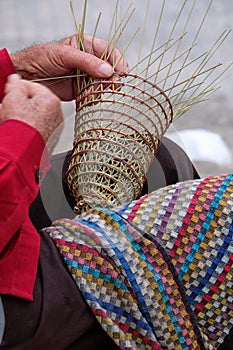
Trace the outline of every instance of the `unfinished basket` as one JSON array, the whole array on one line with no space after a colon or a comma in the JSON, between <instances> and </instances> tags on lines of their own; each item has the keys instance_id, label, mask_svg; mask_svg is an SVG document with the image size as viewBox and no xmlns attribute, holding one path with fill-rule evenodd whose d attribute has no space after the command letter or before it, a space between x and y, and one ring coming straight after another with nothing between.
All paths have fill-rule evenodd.
<instances>
[{"instance_id":1,"label":"unfinished basket","mask_svg":"<svg viewBox=\"0 0 233 350\"><path fill-rule=\"evenodd\" d=\"M84 206L91 205L109 207L116 206L139 197L146 178L146 174L156 152L159 141L172 121L172 106L165 93L154 84L136 75L128 74L122 77L121 87L116 89L111 81L106 89L106 81L91 81L86 85L77 101L77 109L75 129L75 141L67 175L67 181L77 202L76 211L80 211Z\"/></svg>"},{"instance_id":2,"label":"unfinished basket","mask_svg":"<svg viewBox=\"0 0 233 350\"><path fill-rule=\"evenodd\" d=\"M196 28L196 32L188 40L187 34L195 8L196 0L177 2L177 16L167 37L163 41L159 40L159 33L163 33L162 22L167 23L166 10L169 6L169 2L165 0L156 2L160 9L148 0L145 13L143 28L140 32L141 38L137 38L138 29L125 44L124 55L128 48L136 49L132 44L135 38L140 44L137 63L132 67L128 73L122 73L120 84L109 81L98 81L77 72L77 82L79 94L76 104L73 151L67 172L67 182L71 192L76 201L75 212L80 213L87 210L90 206L115 207L138 198L145 182L148 169L156 153L159 142L173 120L177 119L195 105L204 100L219 87L219 81L226 69L222 71L216 76L215 72L222 64L212 64L212 58L229 34L227 30L223 32L211 46L204 52L197 50L196 55L193 51L195 47L207 14L212 4L211 0L206 5L206 11L200 18L200 26ZM101 58L107 61L111 54L111 44L116 47L121 40L128 24L134 13L131 2L125 13L120 6L124 3L116 0L110 25L106 49ZM84 0L83 12L81 26L76 23L74 7L71 0L71 7L77 31L77 47L85 51L84 30L88 0ZM146 54L141 56L148 15L153 12L155 19L154 33L150 32L152 45L150 51ZM93 37L92 47L88 51L93 54L95 46ZM100 18L99 15L94 32L95 37ZM180 30L179 23L184 23ZM118 64L116 60L112 68Z\"/></svg>"}]
</instances>

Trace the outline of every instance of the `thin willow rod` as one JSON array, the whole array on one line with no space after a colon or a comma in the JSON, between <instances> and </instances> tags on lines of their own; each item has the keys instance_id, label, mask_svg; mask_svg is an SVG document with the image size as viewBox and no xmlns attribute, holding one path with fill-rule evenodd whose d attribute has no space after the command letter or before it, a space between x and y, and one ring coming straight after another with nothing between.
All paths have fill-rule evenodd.
<instances>
[{"instance_id":1,"label":"thin willow rod","mask_svg":"<svg viewBox=\"0 0 233 350\"><path fill-rule=\"evenodd\" d=\"M150 0L147 0L147 5L144 19L143 24L141 37L140 42L138 56L138 60L137 60L139 63L141 56L142 49L143 43L143 39L144 41L146 27L148 15L149 14ZM137 64L136 73L137 75L138 70L138 66Z\"/></svg>"},{"instance_id":2,"label":"thin willow rod","mask_svg":"<svg viewBox=\"0 0 233 350\"><path fill-rule=\"evenodd\" d=\"M229 34L230 34L230 30L225 30L217 39L208 51L203 60L194 72L193 76L195 77L195 75L199 73L207 64L214 55L219 48L226 39ZM189 80L189 82L187 79L187 85L191 84L193 79L192 80L192 76ZM181 93L179 97L180 99L182 98L182 94Z\"/></svg>"},{"instance_id":3,"label":"thin willow rod","mask_svg":"<svg viewBox=\"0 0 233 350\"><path fill-rule=\"evenodd\" d=\"M159 17L155 32L154 31L154 36L150 53L147 57L148 57L148 61L147 66L145 72L146 72L145 76L147 77L148 71L148 69L151 65L151 59L154 51L155 45L156 44L159 31L160 26L161 24L164 11L166 0L163 0L163 3L161 8Z\"/></svg>"},{"instance_id":4,"label":"thin willow rod","mask_svg":"<svg viewBox=\"0 0 233 350\"><path fill-rule=\"evenodd\" d=\"M169 39L172 38L174 32L178 22L180 18L184 8L187 2L187 0L185 0L183 3L174 23L171 31L169 35ZM161 65L162 65L163 60L166 52L167 52L167 51L165 47L164 54L161 58L158 69L159 70ZM157 73L155 74L154 83L156 83L157 77Z\"/></svg>"},{"instance_id":5,"label":"thin willow rod","mask_svg":"<svg viewBox=\"0 0 233 350\"><path fill-rule=\"evenodd\" d=\"M82 50L84 50L83 39L84 30L85 24L86 13L87 5L87 0L84 0L84 8L82 18L82 24L80 29L80 27L77 23L76 19L72 0L70 0L70 6L74 22L76 30L77 40L76 39L77 45L77 49ZM79 91L80 89L80 79L79 77L80 71L81 70L77 69L77 86Z\"/></svg>"},{"instance_id":6,"label":"thin willow rod","mask_svg":"<svg viewBox=\"0 0 233 350\"><path fill-rule=\"evenodd\" d=\"M79 36L80 34L80 44L79 48L81 51L85 51L84 42L84 31L86 22L87 6L87 0L84 0L82 16L81 27L80 26L80 31ZM78 90L82 89L83 88L84 80L82 80L82 85L80 85L80 78L79 76L79 81ZM78 70L78 73L80 73L80 70Z\"/></svg>"},{"instance_id":7,"label":"thin willow rod","mask_svg":"<svg viewBox=\"0 0 233 350\"><path fill-rule=\"evenodd\" d=\"M174 40L172 37L169 41L167 41L159 47L157 48L156 48L147 55L143 57L139 63L137 63L140 65L147 59L151 56L155 54L158 50L159 51L170 42ZM133 72L137 65L137 64L135 65L131 68L130 67L130 72ZM139 75L142 75L145 71L147 67L145 68L143 69L145 70L140 71ZM150 66L152 66L157 59L155 58L152 62L151 64L150 62ZM174 42L173 46L175 44Z\"/></svg>"},{"instance_id":8,"label":"thin willow rod","mask_svg":"<svg viewBox=\"0 0 233 350\"><path fill-rule=\"evenodd\" d=\"M107 61L114 50L114 44L111 50L109 50L109 48L112 42L115 41L115 45L117 44L122 34L133 14L135 10L135 8L133 9L126 20L126 22L123 27L123 30L122 28L122 24L129 12L131 7L132 7L132 3L129 5L117 28L115 26L114 34L111 38L111 36L113 25L114 20L117 16L119 5L119 0L117 0L115 6L115 8L113 14L109 32L108 33L108 37L107 41L108 43L103 53L100 58L106 61ZM124 51L117 62L113 64L113 71L117 65L123 57L125 52L126 51ZM129 43L130 46L131 42L136 35L137 31L136 32L133 36L133 37ZM117 38L116 34L120 29L120 33ZM92 79L91 77L90 80Z\"/></svg>"},{"instance_id":9,"label":"thin willow rod","mask_svg":"<svg viewBox=\"0 0 233 350\"><path fill-rule=\"evenodd\" d=\"M160 67L160 69L156 71L157 75L157 79L159 75L159 74L167 68L171 66L171 61L164 66ZM188 49L187 49L178 56L176 55L177 56L172 59L172 64L173 64L187 52L187 50L193 49L192 48L192 47ZM173 75L174 74L170 74L170 70L166 75L164 79L160 80L160 83L157 82L159 81L156 81L156 84L160 86L159 84L161 84L162 87L162 85L161 83L168 79L169 77ZM176 45L176 43L183 39L180 37L168 48L166 49L168 50L172 48L172 47ZM163 51L161 54L154 58L154 59L151 63L152 66L163 54ZM147 79L151 80L150 79L154 76L154 73L149 76L147 71ZM147 67L140 73L142 75ZM183 33L182 37L183 36L187 34L188 33Z\"/></svg>"},{"instance_id":10,"label":"thin willow rod","mask_svg":"<svg viewBox=\"0 0 233 350\"><path fill-rule=\"evenodd\" d=\"M194 81L195 78L199 77L204 74L210 71L211 70L215 69L223 65L220 63L219 63L214 66L209 67L211 68L207 68L207 69L197 73L193 74L192 75L192 76L179 82L175 85L170 86L172 87L166 88L164 91L163 89L164 93L166 93L169 91L171 91L175 88L186 83L186 82L190 80ZM186 88L190 86L185 86L185 88Z\"/></svg>"},{"instance_id":11,"label":"thin willow rod","mask_svg":"<svg viewBox=\"0 0 233 350\"><path fill-rule=\"evenodd\" d=\"M195 74L195 77L191 76L190 78L193 83L195 81L197 77L199 77L203 74L209 73L205 76L205 81L221 64L218 65L212 66L206 70L198 72L196 76ZM179 94L179 100L183 100L182 99L186 92L189 87L193 88L195 85L190 84L186 84L185 86L186 87L182 89L182 98L180 98L180 91ZM190 100L196 93L197 93L199 89L198 84L196 88L197 89L194 89L191 95L189 95ZM208 87L205 87L205 89L208 89ZM175 102L176 100L176 99L172 101ZM174 98L174 95L171 96ZM196 96L198 96L197 94Z\"/></svg>"},{"instance_id":12,"label":"thin willow rod","mask_svg":"<svg viewBox=\"0 0 233 350\"><path fill-rule=\"evenodd\" d=\"M224 74L233 66L233 62L229 63L227 67L222 71L219 74L219 75L214 78L206 87L206 89L207 89L211 88L216 90L218 88L215 88L216 84L215 83L219 84L224 80L225 80Z\"/></svg>"},{"instance_id":13,"label":"thin willow rod","mask_svg":"<svg viewBox=\"0 0 233 350\"><path fill-rule=\"evenodd\" d=\"M181 114L183 110L188 110L192 107L189 106L195 105L197 101L202 100L202 97L206 95L209 91L205 93L202 93L197 99L197 97L191 101L190 101L188 97L180 103L175 104L174 106L178 107L180 107L176 109L175 115L175 119L179 116L180 112Z\"/></svg>"},{"instance_id":14,"label":"thin willow rod","mask_svg":"<svg viewBox=\"0 0 233 350\"><path fill-rule=\"evenodd\" d=\"M92 40L91 45L89 52L89 53L93 53L92 52L94 53L94 41L96 36L96 34L100 21L100 20L102 13L100 13L102 12L98 13L97 21L96 22L92 36ZM88 79L90 80L92 79L89 75ZM83 86L84 82L83 81L82 88L85 87Z\"/></svg>"},{"instance_id":15,"label":"thin willow rod","mask_svg":"<svg viewBox=\"0 0 233 350\"><path fill-rule=\"evenodd\" d=\"M181 68L180 68L175 71L174 71L168 75L163 79L159 81L156 82L157 85L160 86L164 80L165 79L168 77L169 78L176 74L180 71ZM203 53L203 54L195 58L184 66L183 69L187 68L188 66L192 64L203 56L206 53ZM190 48L188 48L178 56L175 59L175 61L177 61L185 55ZM162 67L158 73L160 73L162 72L169 66L170 62L168 63ZM154 73L153 73L148 77L149 81L154 75ZM159 56L155 59L157 59L161 56Z\"/></svg>"},{"instance_id":16,"label":"thin willow rod","mask_svg":"<svg viewBox=\"0 0 233 350\"><path fill-rule=\"evenodd\" d=\"M191 65L196 61L202 58L205 54L204 52L203 54L196 58L191 61L192 62L187 63L185 67L183 67L183 69L186 68ZM169 88L163 91L166 93L169 90L171 90L176 87L182 84L185 84L186 82L186 80L185 80L183 81L181 81L178 85L178 82L175 86L174 84ZM170 77L176 74L176 73L180 71L178 70L170 74ZM193 80L198 76L193 77L192 75L191 77L187 79L187 80L191 79ZM204 71L199 73L199 76L206 73L206 71ZM216 67L217 66L213 66L209 69L211 70L212 69L214 70ZM187 50L180 54L180 56L181 56L185 54ZM160 86L161 81L156 83L157 86ZM163 71L161 70L166 69L166 66L165 66L159 71ZM189 89L184 90L183 88L182 92L185 92ZM132 82L133 79L132 79L128 81L131 82ZM129 91L131 92L133 89L133 88ZM177 57L176 59L180 58L181 57ZM193 85L190 87L193 88ZM151 78L153 76L152 74ZM179 93L180 95L180 92ZM173 96L174 98L174 95Z\"/></svg>"},{"instance_id":17,"label":"thin willow rod","mask_svg":"<svg viewBox=\"0 0 233 350\"><path fill-rule=\"evenodd\" d=\"M117 45L117 40L114 39L114 37L120 29L120 33L123 33L122 27L122 23L124 20L127 14L132 6L132 1L130 4L128 7L128 8L121 19L120 23L119 24L117 28L115 24L115 27L114 34L115 35L111 38L110 39L112 30L114 20L115 18L115 23L117 23L117 17L119 5L119 0L117 0L113 14L109 32L108 33L108 40L107 38L108 45L107 45L105 50L101 57L101 59L105 60L106 61L108 60L114 49L114 48L110 51L109 51L109 47L113 40L115 41L115 45ZM114 63L113 64L113 71L117 65L121 60L123 57L125 53L125 50L124 50L121 55L118 61ZM129 21L135 10L135 8L134 8L129 16L128 22ZM120 37L123 34L120 34L118 38L119 41ZM107 57L107 52L110 52L109 53ZM137 31L136 32L134 36L136 35ZM130 41L129 46L131 43Z\"/></svg>"},{"instance_id":18,"label":"thin willow rod","mask_svg":"<svg viewBox=\"0 0 233 350\"><path fill-rule=\"evenodd\" d=\"M113 38L111 38L113 25L114 19L117 15L119 4L119 0L117 0L115 3L115 5L111 21L110 26L108 32L107 42L108 44L106 47L106 48L102 56L101 55L101 59L106 60L107 62L108 58L107 60L108 45L112 42ZM131 6L131 3L128 8L128 11ZM126 10L125 17L127 12ZM113 31L114 33L116 32L114 31Z\"/></svg>"},{"instance_id":19,"label":"thin willow rod","mask_svg":"<svg viewBox=\"0 0 233 350\"><path fill-rule=\"evenodd\" d=\"M76 74L70 75L58 76L42 78L35 79L29 80L32 82L40 82L53 81L54 79L54 82L50 82L52 83L47 85L47 86L51 86L56 84L59 83L57 80L63 80L61 79L67 80L72 78L83 77L88 77L89 79L89 80L94 78L90 77L87 73L82 73L78 75ZM113 75L119 75L119 73L117 72L113 72Z\"/></svg>"},{"instance_id":20,"label":"thin willow rod","mask_svg":"<svg viewBox=\"0 0 233 350\"><path fill-rule=\"evenodd\" d=\"M189 97L192 101L193 98L195 98L195 96L197 97L203 93L197 90L199 90L199 88L195 88L197 89L194 89L192 93ZM210 76L215 71L216 67L214 69L210 70L206 76L205 75L205 80L207 80ZM208 91L208 85L206 88L206 85L203 91L204 94L205 91ZM198 95L195 95L197 92L198 91ZM182 93L182 96L184 96L184 93ZM180 96L179 99L180 100L181 100ZM211 83L210 86L212 83L211 81Z\"/></svg>"},{"instance_id":21,"label":"thin willow rod","mask_svg":"<svg viewBox=\"0 0 233 350\"><path fill-rule=\"evenodd\" d=\"M184 101L177 110L175 114L175 119L177 119L183 112L184 111L190 110L192 107L193 106L200 102L206 101L208 96L217 90L213 89L208 89L195 98L190 102L188 98L185 100ZM189 101L189 103L186 102Z\"/></svg>"},{"instance_id":22,"label":"thin willow rod","mask_svg":"<svg viewBox=\"0 0 233 350\"><path fill-rule=\"evenodd\" d=\"M181 101L179 101L172 103L174 107L180 106L179 107L175 112L176 117L174 119L176 118L180 111L181 111L181 115L185 109L184 106L190 106L196 104L197 101L201 101L203 97L210 94L210 92L213 93L218 88L212 87L207 89L205 88L201 93L200 91L199 95L194 96L191 100L189 96L186 97L186 98ZM201 87L204 83L204 81L202 81L198 83L193 85L193 86L186 89L186 91L192 90L192 88L194 88L197 86ZM171 100L172 102L172 97Z\"/></svg>"},{"instance_id":23,"label":"thin willow rod","mask_svg":"<svg viewBox=\"0 0 233 350\"><path fill-rule=\"evenodd\" d=\"M196 34L194 38L194 41L196 41L204 24L205 21L210 10L210 9L212 6L214 0L210 0L209 3L209 4L203 17L202 16L202 20L199 26L198 27L197 33Z\"/></svg>"},{"instance_id":24,"label":"thin willow rod","mask_svg":"<svg viewBox=\"0 0 233 350\"><path fill-rule=\"evenodd\" d=\"M204 54L202 54L202 55L195 59L191 62L188 65L187 63L187 67L193 63L194 63L194 61L201 58ZM159 59L160 56L155 57L157 58L150 64L156 63L154 62ZM128 81L130 84L133 80L133 78ZM163 67L162 66L161 71L164 69L166 69L166 65L165 67ZM171 46L171 47L175 45L176 43L175 41ZM184 52L180 55L180 56L184 55L186 51ZM172 76L174 74L176 74L176 72L175 72L170 75ZM158 83L155 84L158 86L160 86L160 84ZM149 80L152 76L153 78L153 73L149 78ZM143 71L142 72L141 70L140 75L142 75ZM152 88L152 96L153 94L154 88L153 90ZM128 92L132 92L133 88L132 89ZM179 58L181 57L177 57L177 59ZM164 46L166 44L165 42ZM178 38L177 40L179 40Z\"/></svg>"},{"instance_id":25,"label":"thin willow rod","mask_svg":"<svg viewBox=\"0 0 233 350\"><path fill-rule=\"evenodd\" d=\"M74 78L78 76L80 77L84 77L88 75L85 73L81 74L78 75L76 74L70 75L59 76L51 77L41 78L30 80L32 82L40 82L54 80L67 79L67 80L71 78ZM54 82L55 84L59 82Z\"/></svg>"},{"instance_id":26,"label":"thin willow rod","mask_svg":"<svg viewBox=\"0 0 233 350\"><path fill-rule=\"evenodd\" d=\"M105 57L105 58L107 61L114 50L114 48L113 44L111 50L109 50L110 43L114 42L117 43L118 43L123 33L135 11L135 8L134 8L129 15L124 24L122 28L122 24L124 19L124 17L118 27L114 33L113 37L112 38L109 42L109 46L108 44L107 47L108 56ZM117 37L118 30L120 32Z\"/></svg>"},{"instance_id":27,"label":"thin willow rod","mask_svg":"<svg viewBox=\"0 0 233 350\"><path fill-rule=\"evenodd\" d=\"M122 23L125 19L130 10L131 6L132 8L132 3L130 3L130 4L125 12L123 17L122 17L121 21L118 26L119 27L114 30L114 34L112 38L111 37L112 30L114 17L115 17L118 10L119 4L119 0L117 0L113 14L111 23L110 28L110 29L108 32L107 44L105 50L100 58L106 61L107 61L110 56L112 52L110 52L109 51L109 47L116 35L120 27L121 30ZM134 8L129 16L128 22L132 16L134 11L135 11L135 8ZM107 55L107 52L109 52L108 57ZM117 42L116 40L115 42Z\"/></svg>"},{"instance_id":28,"label":"thin willow rod","mask_svg":"<svg viewBox=\"0 0 233 350\"><path fill-rule=\"evenodd\" d=\"M197 101L204 95L208 93L209 89L206 87L200 92L194 96L194 92L186 98L188 99L186 100L185 99L181 100L180 97L180 92L171 96L170 94L169 97L174 109L174 106L180 105L179 111L183 111L184 112L179 112L176 110L174 114L174 119L181 115L185 113L186 109L182 106L185 106L187 102L186 101L188 101L188 105L192 105ZM202 82L192 85L184 85L186 86L182 91L182 96L184 96L188 90L191 90L196 87L195 93L204 83L202 80ZM196 77L200 77L203 74L207 73L208 71L213 72L213 69L217 69L220 64L214 68L212 67L196 75ZM175 85L178 86L186 82L184 81L182 82ZM166 92L167 94L169 89L167 89ZM172 88L172 92L174 90L173 86ZM177 99L177 95L178 97L180 99ZM211 89L213 90L213 86Z\"/></svg>"},{"instance_id":29,"label":"thin willow rod","mask_svg":"<svg viewBox=\"0 0 233 350\"><path fill-rule=\"evenodd\" d=\"M195 72L193 73L198 73L198 71L199 71L205 67L206 65L214 55L216 52L221 46L226 39L229 34L230 34L230 30L225 30L217 39L213 44L211 48L207 52L206 56L205 57L199 66L197 67Z\"/></svg>"},{"instance_id":30,"label":"thin willow rod","mask_svg":"<svg viewBox=\"0 0 233 350\"><path fill-rule=\"evenodd\" d=\"M172 103L174 107L175 112L174 113L174 120L175 120L183 114L187 112L186 111L190 109L195 105L199 103L207 100L209 96L218 90L220 86L218 85L215 86L207 89L206 88L201 92L197 95L192 98L192 99L187 96L185 100L184 98L181 102L180 100L176 102ZM203 85L204 81L199 84L199 86ZM203 98L204 96L205 98L205 99ZM176 107L179 106L179 108ZM171 100L172 102L172 97Z\"/></svg>"},{"instance_id":31,"label":"thin willow rod","mask_svg":"<svg viewBox=\"0 0 233 350\"><path fill-rule=\"evenodd\" d=\"M162 45L159 48L155 49L153 55L156 51L160 51L164 46L167 46L167 50L171 49L176 44L179 39L179 37L177 40L170 44L172 45L168 46L168 41L167 41ZM163 52L160 53L160 54L156 56L150 64L152 66L163 54ZM139 74L141 77L145 71L147 67L146 67L141 70ZM147 59L150 54L146 56L141 60L140 65ZM134 66L131 70L130 68L130 72L132 72L136 66ZM157 75L160 72L158 67L157 71L156 69ZM153 74L149 77L153 77L154 76L154 72ZM174 39L170 38L170 42ZM186 33L182 34L185 35ZM162 67L161 70L163 69Z\"/></svg>"},{"instance_id":32,"label":"thin willow rod","mask_svg":"<svg viewBox=\"0 0 233 350\"><path fill-rule=\"evenodd\" d=\"M120 6L120 11L118 10L119 8L119 4L114 18L114 32L116 32L118 23L120 24L119 32L121 32L121 20L119 20L119 18L121 19L122 17L122 13L121 8ZM115 57L113 57L112 64L113 67L115 67ZM117 45L116 41L115 41L111 43L115 46L117 46ZM123 53L122 56L120 57L123 57Z\"/></svg>"},{"instance_id":33,"label":"thin willow rod","mask_svg":"<svg viewBox=\"0 0 233 350\"><path fill-rule=\"evenodd\" d=\"M216 81L218 78L218 81L216 82L220 83L230 76L231 75L230 73L225 76L223 75L228 71L229 71L232 66L233 66L233 62L232 62L230 63L229 63L227 67L217 76L219 77L216 77ZM219 79L220 78L222 79Z\"/></svg>"},{"instance_id":34,"label":"thin willow rod","mask_svg":"<svg viewBox=\"0 0 233 350\"><path fill-rule=\"evenodd\" d=\"M186 82L187 86L189 86L195 78L196 74L199 74L202 70L207 64L213 56L219 46L221 46L222 43L221 42L215 50L213 50L214 48L217 44L218 39L213 45L211 49L212 50L207 51L207 53L204 58L202 62L200 64L196 69L194 72L194 78L190 77L190 80ZM180 99L180 100L182 99L184 94L181 92L179 96L176 97ZM225 39L222 40L222 41L223 42ZM221 34L220 38L222 36ZM176 101L175 99L174 103Z\"/></svg>"},{"instance_id":35,"label":"thin willow rod","mask_svg":"<svg viewBox=\"0 0 233 350\"><path fill-rule=\"evenodd\" d=\"M214 93L219 87L218 88L210 89L201 94L196 98L191 101L191 104L190 102L187 104L188 99L184 101L176 111L175 110L174 116L174 120L175 120L180 117L180 116L188 111L194 106L199 103L207 101L210 95ZM176 107L176 104L175 105Z\"/></svg>"},{"instance_id":36,"label":"thin willow rod","mask_svg":"<svg viewBox=\"0 0 233 350\"><path fill-rule=\"evenodd\" d=\"M87 0L84 0L84 4L82 18L81 26L80 35L80 40L81 48L79 49L84 50L83 42L84 34L84 30L86 21L87 5Z\"/></svg>"},{"instance_id":37,"label":"thin willow rod","mask_svg":"<svg viewBox=\"0 0 233 350\"><path fill-rule=\"evenodd\" d=\"M181 101L183 102L179 101L173 103L172 96L170 100L172 104L174 109L174 113L173 120L175 120L183 114L188 110L194 105L199 102L203 101L203 96L209 96L211 91L212 93L217 90L215 89L204 89L204 91L198 95L192 98L191 100L189 96L188 96L184 99ZM195 84L191 87L187 88L186 91L188 91L197 86L199 87L203 85L204 83L204 81L200 81L202 82Z\"/></svg>"},{"instance_id":38,"label":"thin willow rod","mask_svg":"<svg viewBox=\"0 0 233 350\"><path fill-rule=\"evenodd\" d=\"M99 26L101 15L102 17L102 15L101 11L98 15L94 30L93 34L92 35L92 47L90 48L94 48L94 40L96 36L98 26ZM89 53L91 53L90 51Z\"/></svg>"},{"instance_id":39,"label":"thin willow rod","mask_svg":"<svg viewBox=\"0 0 233 350\"><path fill-rule=\"evenodd\" d=\"M201 56L196 57L191 61L187 63L181 68L177 68L179 69L175 70L166 77L167 78L172 78L170 77L177 76L180 72L180 70L184 70L183 71L203 57L206 53L207 52L205 52L200 55ZM176 60L178 60L185 54L187 50L184 52L179 56L177 56ZM157 82L158 86L160 86L164 80L166 78L163 78L163 79ZM177 82L179 80L175 78L175 80L173 82L174 86ZM166 66L165 66L161 69L160 73L161 72L168 67Z\"/></svg>"},{"instance_id":40,"label":"thin willow rod","mask_svg":"<svg viewBox=\"0 0 233 350\"><path fill-rule=\"evenodd\" d=\"M185 88L185 92L187 92L193 89L198 86L199 87L204 84L204 83L203 79L202 81L196 83L191 86ZM188 101L191 99L188 97L187 96L185 100L184 98L181 103L181 101L174 102L174 103L172 102L173 107L176 106L180 105L184 102L183 101ZM173 101L173 98L176 97L177 93L178 94L180 93L178 92L176 93L168 99L170 99L170 101Z\"/></svg>"},{"instance_id":41,"label":"thin willow rod","mask_svg":"<svg viewBox=\"0 0 233 350\"><path fill-rule=\"evenodd\" d=\"M76 35L77 46L78 48L80 44L79 41L80 39L78 35L79 31L79 27L77 23L75 14L73 4L73 0L70 0L70 7L74 23Z\"/></svg>"},{"instance_id":42,"label":"thin willow rod","mask_svg":"<svg viewBox=\"0 0 233 350\"><path fill-rule=\"evenodd\" d=\"M210 0L209 4L203 17L202 18L200 25L199 25L196 33L192 42L192 44L196 42L200 34L202 28L205 22L207 16L209 12L213 2L213 0ZM183 62L181 68L184 66L187 61L191 53L191 50L187 55L187 56ZM176 80L178 80L180 75L180 74L178 75ZM193 5L195 6L194 2ZM173 82L176 83L176 81ZM196 1L195 2L196 4Z\"/></svg>"},{"instance_id":43,"label":"thin willow rod","mask_svg":"<svg viewBox=\"0 0 233 350\"><path fill-rule=\"evenodd\" d=\"M99 12L97 18L92 36L91 46L89 52L90 53L94 52L94 42L96 35L97 30L100 22L100 19L102 14L103 13ZM91 81L94 79L86 74L86 77L87 76L89 81ZM85 86L85 82L83 81L81 89ZM84 75L85 77L85 74Z\"/></svg>"},{"instance_id":44,"label":"thin willow rod","mask_svg":"<svg viewBox=\"0 0 233 350\"><path fill-rule=\"evenodd\" d=\"M94 42L96 34L100 20L102 14L101 12L99 13L98 14L97 20L95 25L93 34L92 35L92 39L91 46L89 52L90 53L92 53L92 50L94 53ZM82 75L85 76L85 75L88 76L88 80L92 81L92 77L91 77L86 74ZM83 80L82 88L83 88L85 83L84 82ZM85 52L85 49L84 50Z\"/></svg>"},{"instance_id":45,"label":"thin willow rod","mask_svg":"<svg viewBox=\"0 0 233 350\"><path fill-rule=\"evenodd\" d=\"M117 63L113 64L113 69L115 72L115 68L125 55L128 49L135 38L140 28L141 27L138 27L135 32L132 36L128 42L128 44L123 48L122 53L119 58L116 62ZM121 72L124 73L126 72Z\"/></svg>"},{"instance_id":46,"label":"thin willow rod","mask_svg":"<svg viewBox=\"0 0 233 350\"><path fill-rule=\"evenodd\" d=\"M169 75L173 67L175 59L178 53L182 42L184 37L182 35L181 38L178 42L178 44L173 55L172 59L171 59L167 75ZM184 26L182 30L183 33L186 33L187 31L187 27L193 12L194 7L196 0L194 0L192 4L192 6L187 18ZM162 88L163 90L166 85L167 81L167 79L165 79L162 86Z\"/></svg>"},{"instance_id":47,"label":"thin willow rod","mask_svg":"<svg viewBox=\"0 0 233 350\"><path fill-rule=\"evenodd\" d=\"M117 22L118 18L122 19L124 14L124 12L122 8L122 6L120 6L120 10L117 13L115 21L115 28L117 28L117 23L119 22L118 20ZM113 69L115 70L116 65L117 66L121 59L125 59L122 57L125 56L126 52L126 50L125 48L121 55L120 59L118 61L114 61L113 64ZM120 33L121 33L125 32L122 30L122 24L120 20L120 30L119 28ZM123 44L124 39L125 38L121 36L122 47L124 48L124 42ZM124 71L126 70L124 69L123 69ZM131 3L132 5L132 2Z\"/></svg>"},{"instance_id":48,"label":"thin willow rod","mask_svg":"<svg viewBox=\"0 0 233 350\"><path fill-rule=\"evenodd\" d=\"M210 60L221 46L228 36L230 34L231 30L225 30L217 39L212 46L207 52L206 58L205 58L201 67L200 66L201 70Z\"/></svg>"}]
</instances>

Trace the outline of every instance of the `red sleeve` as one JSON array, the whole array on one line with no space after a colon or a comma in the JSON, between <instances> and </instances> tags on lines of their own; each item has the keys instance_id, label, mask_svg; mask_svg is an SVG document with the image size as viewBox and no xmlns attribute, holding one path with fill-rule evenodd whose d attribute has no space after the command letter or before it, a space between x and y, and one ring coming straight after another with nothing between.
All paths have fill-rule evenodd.
<instances>
[{"instance_id":1,"label":"red sleeve","mask_svg":"<svg viewBox=\"0 0 233 350\"><path fill-rule=\"evenodd\" d=\"M7 78L10 74L16 73L16 71L11 60L9 55L6 49L5 48L1 50L0 51L0 102L2 101L4 94L4 89Z\"/></svg>"},{"instance_id":2,"label":"red sleeve","mask_svg":"<svg viewBox=\"0 0 233 350\"><path fill-rule=\"evenodd\" d=\"M48 156L44 141L38 131L27 124L16 120L8 120L0 125L0 228L0 293L10 294L31 299L34 285L39 254L39 239L38 234L30 222L28 215L29 207L36 196L39 189L39 183L48 170L49 166Z\"/></svg>"}]
</instances>

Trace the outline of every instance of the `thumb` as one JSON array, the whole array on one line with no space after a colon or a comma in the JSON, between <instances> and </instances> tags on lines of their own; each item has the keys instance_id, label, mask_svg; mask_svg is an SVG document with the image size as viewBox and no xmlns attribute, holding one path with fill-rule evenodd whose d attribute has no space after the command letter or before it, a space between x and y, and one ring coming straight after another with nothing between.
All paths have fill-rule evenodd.
<instances>
[{"instance_id":1,"label":"thumb","mask_svg":"<svg viewBox=\"0 0 233 350\"><path fill-rule=\"evenodd\" d=\"M21 80L22 80L20 75L18 74L12 74L8 76L7 81L6 83L4 93L5 91L5 95L9 93L12 89L13 88L17 86L17 87L19 86L19 82L21 82Z\"/></svg>"},{"instance_id":2,"label":"thumb","mask_svg":"<svg viewBox=\"0 0 233 350\"><path fill-rule=\"evenodd\" d=\"M11 83L16 82L20 80L21 80L21 76L18 74L12 74L8 76L7 83Z\"/></svg>"},{"instance_id":3,"label":"thumb","mask_svg":"<svg viewBox=\"0 0 233 350\"><path fill-rule=\"evenodd\" d=\"M9 95L20 95L21 99L30 98L32 98L40 95L41 96L45 96L49 93L51 93L49 89L42 85L37 83L32 83L32 82L21 79L20 75L16 74L11 74L8 78L5 89L5 95L9 97Z\"/></svg>"},{"instance_id":4,"label":"thumb","mask_svg":"<svg viewBox=\"0 0 233 350\"><path fill-rule=\"evenodd\" d=\"M82 51L78 50L71 46L60 46L61 51L60 53L60 57L64 65L64 66L68 66L73 69L75 68L80 70L95 78L107 78L112 76L114 72L112 66L108 63L99 58L92 54Z\"/></svg>"},{"instance_id":5,"label":"thumb","mask_svg":"<svg viewBox=\"0 0 233 350\"><path fill-rule=\"evenodd\" d=\"M14 83L19 81L21 80L21 76L18 74L12 74L8 76L4 91L5 94L9 93L9 91L11 84L15 84Z\"/></svg>"}]
</instances>

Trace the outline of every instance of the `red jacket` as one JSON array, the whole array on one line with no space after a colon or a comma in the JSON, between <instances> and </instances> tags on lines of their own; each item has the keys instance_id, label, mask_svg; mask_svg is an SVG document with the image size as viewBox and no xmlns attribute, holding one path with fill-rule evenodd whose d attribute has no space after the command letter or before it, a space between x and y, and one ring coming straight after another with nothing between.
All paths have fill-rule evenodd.
<instances>
[{"instance_id":1,"label":"red jacket","mask_svg":"<svg viewBox=\"0 0 233 350\"><path fill-rule=\"evenodd\" d=\"M0 49L0 103L2 99L4 94L4 88L8 75L16 72L12 62L6 49L2 49L1 51Z\"/></svg>"},{"instance_id":2,"label":"red jacket","mask_svg":"<svg viewBox=\"0 0 233 350\"><path fill-rule=\"evenodd\" d=\"M38 193L40 179L45 175L48 170L49 166L48 156L44 141L38 131L25 123L14 120L9 120L0 124L0 294L9 294L30 300L33 300L33 290L36 276L40 245L39 235L33 226L28 216L29 207L32 202ZM7 52L4 48L0 53L0 100L2 100L4 90L4 86L8 75L15 72L14 67ZM44 153L43 161L41 161L43 153Z\"/></svg>"}]
</instances>

